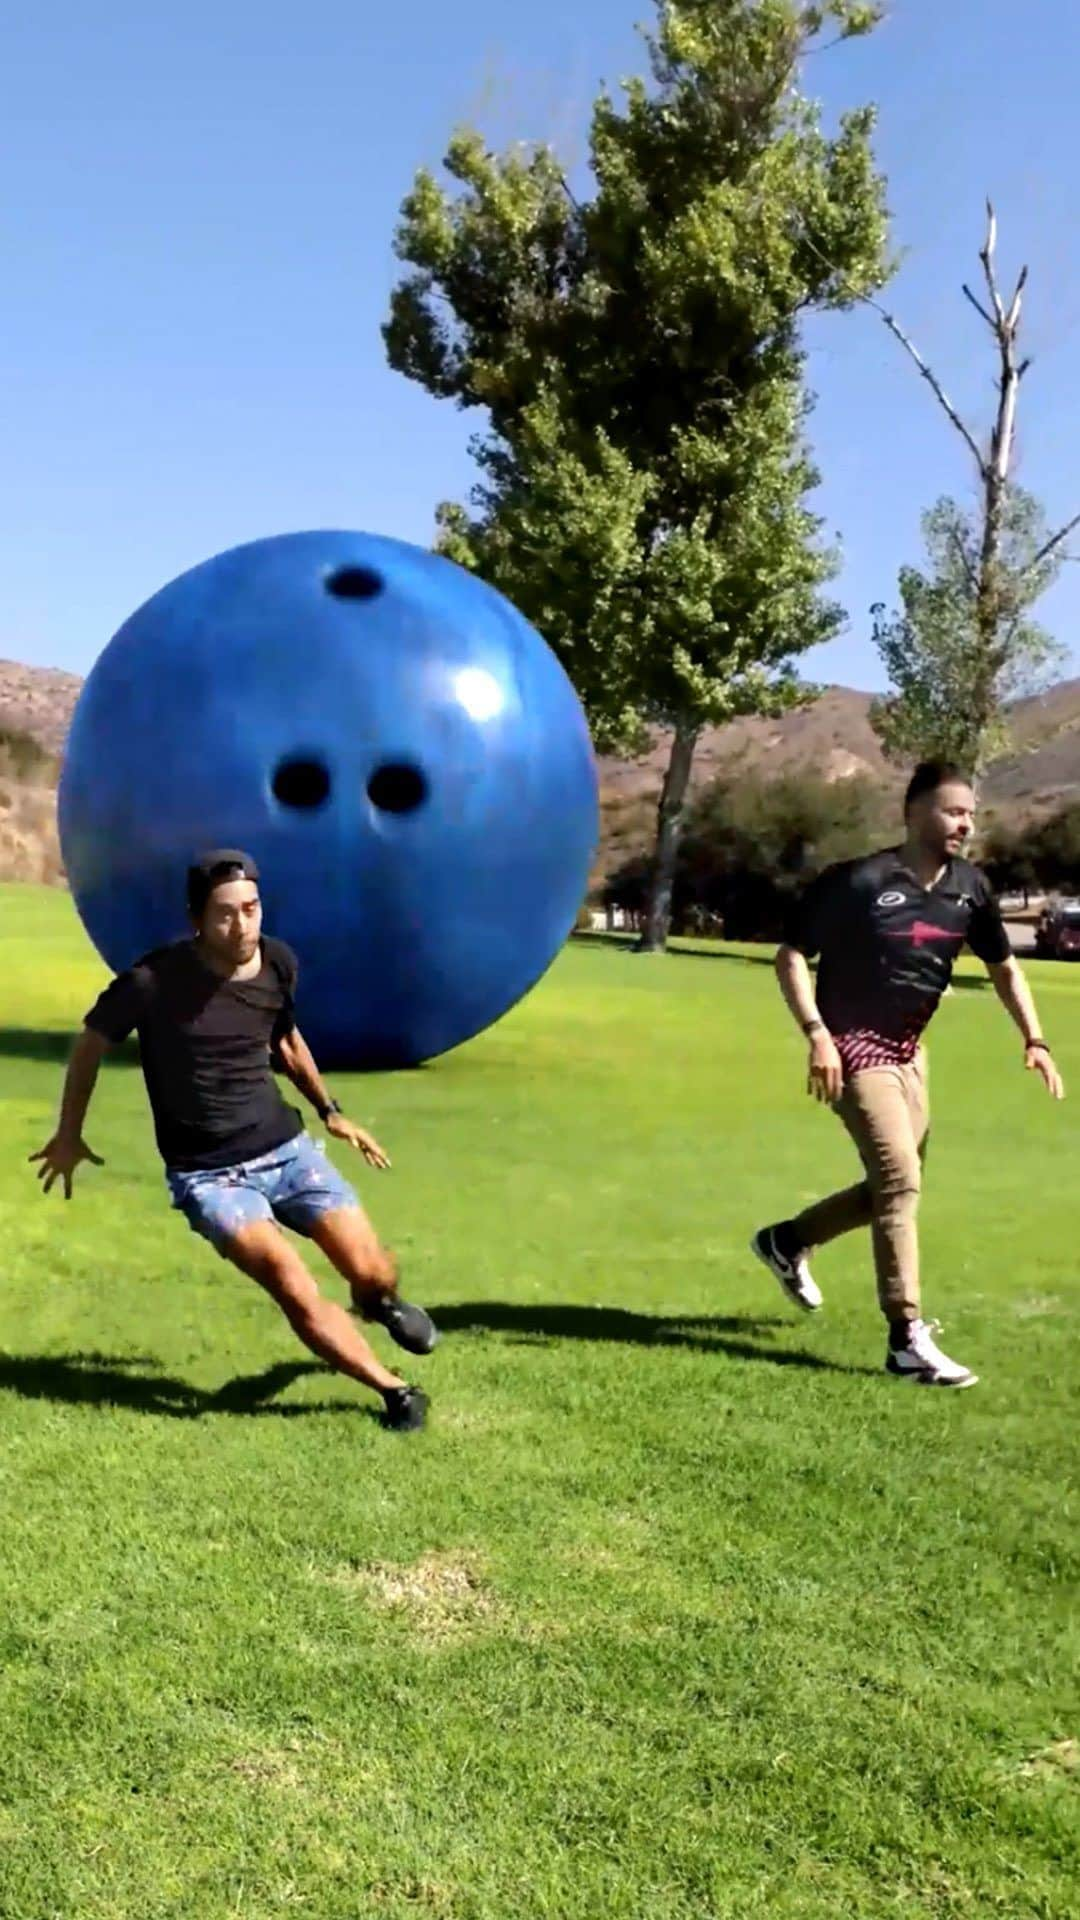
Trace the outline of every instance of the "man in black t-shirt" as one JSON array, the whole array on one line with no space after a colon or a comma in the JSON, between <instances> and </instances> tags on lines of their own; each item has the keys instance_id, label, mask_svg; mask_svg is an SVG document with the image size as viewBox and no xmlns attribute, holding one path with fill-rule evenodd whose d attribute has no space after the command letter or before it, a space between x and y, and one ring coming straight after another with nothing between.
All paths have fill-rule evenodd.
<instances>
[{"instance_id":1,"label":"man in black t-shirt","mask_svg":"<svg viewBox=\"0 0 1080 1920\"><path fill-rule=\"evenodd\" d=\"M823 1304L807 1260L812 1250L856 1228L871 1228L880 1306L890 1326L886 1368L893 1375L923 1384L968 1387L977 1376L942 1353L921 1314L916 1217L929 1124L925 1059L920 1039L949 984L954 963L965 943L985 963L999 998L1023 1034L1025 1066L1041 1076L1053 1098L1062 1098L1063 1086L1042 1033L1030 989L1016 960L986 876L961 856L973 830L975 803L970 783L956 766L940 762L921 765L910 783L905 804L907 839L903 847L827 870L795 906L776 963L785 1003L810 1041L810 1092L838 1110L860 1154L865 1180L756 1235L753 1247L794 1302L809 1311ZM819 956L816 993L808 962Z\"/></svg>"},{"instance_id":2,"label":"man in black t-shirt","mask_svg":"<svg viewBox=\"0 0 1080 1920\"><path fill-rule=\"evenodd\" d=\"M152 952L112 982L89 1012L69 1065L57 1132L35 1159L45 1193L60 1179L70 1199L74 1173L83 1161L103 1164L82 1140L83 1125L103 1055L137 1030L143 1070L172 1202L194 1229L273 1297L302 1341L320 1358L383 1395L385 1424L407 1431L424 1425L427 1397L383 1367L346 1312L324 1298L281 1225L314 1240L349 1284L355 1312L384 1326L399 1345L414 1353L430 1353L438 1336L426 1312L400 1299L393 1262L380 1244L353 1191L279 1093L272 1066L279 1065L336 1138L358 1150L373 1168L390 1165L378 1142L347 1118L329 1094L293 1016L298 964L287 945L263 935L257 868L243 851L225 849L208 853L188 873L188 903L194 937Z\"/></svg>"}]
</instances>

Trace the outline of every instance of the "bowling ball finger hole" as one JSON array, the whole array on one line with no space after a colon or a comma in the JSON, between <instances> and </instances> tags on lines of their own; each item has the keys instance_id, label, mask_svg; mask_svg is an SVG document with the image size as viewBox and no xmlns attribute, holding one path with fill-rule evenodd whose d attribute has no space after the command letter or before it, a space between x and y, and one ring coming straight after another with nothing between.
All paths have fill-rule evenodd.
<instances>
[{"instance_id":1,"label":"bowling ball finger hole","mask_svg":"<svg viewBox=\"0 0 1080 1920\"><path fill-rule=\"evenodd\" d=\"M377 768L368 781L367 793L374 807L383 812L399 815L412 813L422 806L428 795L428 783L420 768L404 763L388 763Z\"/></svg>"},{"instance_id":2,"label":"bowling ball finger hole","mask_svg":"<svg viewBox=\"0 0 1080 1920\"><path fill-rule=\"evenodd\" d=\"M320 761L306 758L293 758L282 762L274 774L272 788L275 798L284 806L301 811L313 811L323 807L329 798L331 785L329 771Z\"/></svg>"},{"instance_id":3,"label":"bowling ball finger hole","mask_svg":"<svg viewBox=\"0 0 1080 1920\"><path fill-rule=\"evenodd\" d=\"M335 598L357 601L367 601L377 598L384 590L384 580L374 569L362 566L344 566L333 571L325 578L326 591Z\"/></svg>"}]
</instances>

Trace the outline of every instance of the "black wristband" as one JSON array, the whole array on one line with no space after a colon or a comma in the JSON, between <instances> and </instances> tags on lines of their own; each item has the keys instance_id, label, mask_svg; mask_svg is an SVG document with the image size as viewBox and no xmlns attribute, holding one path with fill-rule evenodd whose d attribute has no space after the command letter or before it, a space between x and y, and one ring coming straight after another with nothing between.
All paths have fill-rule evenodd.
<instances>
[{"instance_id":1,"label":"black wristband","mask_svg":"<svg viewBox=\"0 0 1080 1920\"><path fill-rule=\"evenodd\" d=\"M1051 1050L1049 1044L1043 1039L1025 1040L1025 1052L1032 1051L1041 1051L1049 1054Z\"/></svg>"},{"instance_id":2,"label":"black wristband","mask_svg":"<svg viewBox=\"0 0 1080 1920\"><path fill-rule=\"evenodd\" d=\"M827 1031L825 1022L818 1018L805 1023L803 1027L804 1034L808 1038L812 1038L817 1034Z\"/></svg>"},{"instance_id":3,"label":"black wristband","mask_svg":"<svg viewBox=\"0 0 1080 1920\"><path fill-rule=\"evenodd\" d=\"M343 1110L335 1099L331 1098L325 1105L317 1110L320 1121L325 1124L332 1114L340 1114Z\"/></svg>"}]
</instances>

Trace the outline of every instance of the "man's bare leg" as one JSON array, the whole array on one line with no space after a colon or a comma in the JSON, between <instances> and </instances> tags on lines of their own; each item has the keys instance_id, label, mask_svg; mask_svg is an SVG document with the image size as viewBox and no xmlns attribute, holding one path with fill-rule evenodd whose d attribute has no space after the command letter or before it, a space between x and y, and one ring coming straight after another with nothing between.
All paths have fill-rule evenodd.
<instances>
[{"instance_id":1,"label":"man's bare leg","mask_svg":"<svg viewBox=\"0 0 1080 1920\"><path fill-rule=\"evenodd\" d=\"M321 1296L317 1285L300 1256L275 1223L258 1220L239 1229L225 1249L233 1264L263 1287L281 1309L296 1334L306 1347L329 1365L382 1395L406 1388L406 1382L383 1366L345 1310Z\"/></svg>"},{"instance_id":2,"label":"man's bare leg","mask_svg":"<svg viewBox=\"0 0 1080 1920\"><path fill-rule=\"evenodd\" d=\"M362 1311L379 1298L397 1292L397 1271L393 1257L383 1245L363 1208L358 1206L333 1209L318 1216L307 1228L307 1233L349 1285L354 1305Z\"/></svg>"},{"instance_id":3,"label":"man's bare leg","mask_svg":"<svg viewBox=\"0 0 1080 1920\"><path fill-rule=\"evenodd\" d=\"M382 1245L366 1213L358 1206L331 1209L317 1217L305 1230L349 1285L355 1312L386 1327L397 1343L415 1354L430 1354L438 1339L436 1328L424 1309L402 1300L398 1292L396 1267L392 1256Z\"/></svg>"}]
</instances>

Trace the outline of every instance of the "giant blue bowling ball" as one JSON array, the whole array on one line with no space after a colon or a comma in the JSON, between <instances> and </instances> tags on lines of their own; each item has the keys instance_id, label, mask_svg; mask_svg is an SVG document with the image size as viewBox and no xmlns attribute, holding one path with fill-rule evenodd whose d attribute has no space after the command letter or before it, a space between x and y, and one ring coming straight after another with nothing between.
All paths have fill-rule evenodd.
<instances>
[{"instance_id":1,"label":"giant blue bowling ball","mask_svg":"<svg viewBox=\"0 0 1080 1920\"><path fill-rule=\"evenodd\" d=\"M114 971L185 932L184 869L208 845L242 846L261 866L266 929L294 946L301 961L299 1024L328 1066L399 1066L438 1056L498 1020L544 973L569 932L585 890L597 833L596 777L589 734L575 691L548 646L502 596L452 563L398 541L345 532L314 532L267 539L230 550L182 575L136 611L107 646L86 682L71 727L60 791L61 848L78 911L95 946Z\"/></svg>"}]
</instances>

